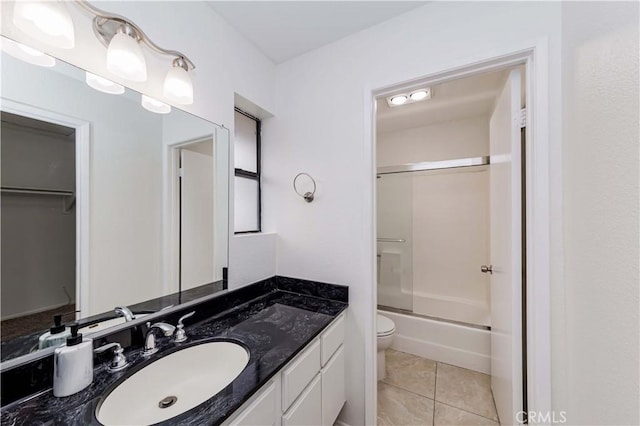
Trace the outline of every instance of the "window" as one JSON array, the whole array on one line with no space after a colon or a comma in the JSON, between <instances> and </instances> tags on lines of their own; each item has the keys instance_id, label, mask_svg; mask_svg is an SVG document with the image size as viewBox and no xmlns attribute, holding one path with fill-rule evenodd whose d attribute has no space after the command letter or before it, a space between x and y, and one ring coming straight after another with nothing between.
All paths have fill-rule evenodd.
<instances>
[{"instance_id":1,"label":"window","mask_svg":"<svg viewBox=\"0 0 640 426\"><path fill-rule=\"evenodd\" d=\"M235 191L234 209L235 213L235 234L261 232L261 207L260 162L260 142L261 120L237 108L235 108L235 130L234 134L235 148L234 152L235 162L235 179L234 183Z\"/></svg>"}]
</instances>

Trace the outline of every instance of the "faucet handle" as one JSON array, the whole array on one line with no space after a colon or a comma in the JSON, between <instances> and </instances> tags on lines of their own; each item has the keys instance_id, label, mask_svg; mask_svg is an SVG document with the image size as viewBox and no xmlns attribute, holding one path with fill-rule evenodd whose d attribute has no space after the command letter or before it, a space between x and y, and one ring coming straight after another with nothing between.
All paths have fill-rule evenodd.
<instances>
[{"instance_id":1,"label":"faucet handle","mask_svg":"<svg viewBox=\"0 0 640 426\"><path fill-rule=\"evenodd\" d=\"M188 318L189 318L195 314L195 310L181 317L178 321L175 334L174 342L178 343L183 342L187 340L187 336L185 331L184 330L184 326L183 321Z\"/></svg>"},{"instance_id":2,"label":"faucet handle","mask_svg":"<svg viewBox=\"0 0 640 426\"><path fill-rule=\"evenodd\" d=\"M128 366L129 364L126 358L123 354L124 350L119 343L115 342L113 343L109 343L98 348L94 349L94 353L99 354L108 350L114 348L114 357L111 361L108 366L108 370L111 372L116 372L122 370Z\"/></svg>"}]
</instances>

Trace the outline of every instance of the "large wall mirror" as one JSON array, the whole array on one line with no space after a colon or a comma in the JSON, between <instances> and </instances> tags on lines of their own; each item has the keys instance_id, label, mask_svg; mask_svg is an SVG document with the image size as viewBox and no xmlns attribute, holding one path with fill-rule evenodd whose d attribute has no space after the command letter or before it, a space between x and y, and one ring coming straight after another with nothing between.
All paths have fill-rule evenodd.
<instances>
[{"instance_id":1,"label":"large wall mirror","mask_svg":"<svg viewBox=\"0 0 640 426\"><path fill-rule=\"evenodd\" d=\"M90 334L195 298L208 295L226 288L223 273L228 261L228 220L229 130L177 109L171 110L126 88L101 86L118 94L105 93L88 86L87 79L105 83L77 68L59 60L35 66L6 53L21 48L3 37L1 71L1 318L2 362L57 345L66 328L54 326L57 319L64 324L79 320L83 333Z\"/></svg>"}]
</instances>

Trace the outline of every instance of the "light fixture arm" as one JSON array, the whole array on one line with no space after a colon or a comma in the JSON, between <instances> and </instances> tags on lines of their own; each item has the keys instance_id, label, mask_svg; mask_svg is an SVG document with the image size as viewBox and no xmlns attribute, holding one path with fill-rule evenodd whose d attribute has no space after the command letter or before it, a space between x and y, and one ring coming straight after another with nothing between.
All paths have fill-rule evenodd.
<instances>
[{"instance_id":1,"label":"light fixture arm","mask_svg":"<svg viewBox=\"0 0 640 426\"><path fill-rule=\"evenodd\" d=\"M125 18L119 15L106 12L92 5L88 1L82 0L75 0L74 3L94 15L93 26L94 33L104 46L108 46L111 39L118 31L123 31L137 40L143 43L152 50L160 54L174 57L174 64L183 68L188 71L196 68L195 64L185 55L181 52L162 48L153 42L137 25Z\"/></svg>"}]
</instances>

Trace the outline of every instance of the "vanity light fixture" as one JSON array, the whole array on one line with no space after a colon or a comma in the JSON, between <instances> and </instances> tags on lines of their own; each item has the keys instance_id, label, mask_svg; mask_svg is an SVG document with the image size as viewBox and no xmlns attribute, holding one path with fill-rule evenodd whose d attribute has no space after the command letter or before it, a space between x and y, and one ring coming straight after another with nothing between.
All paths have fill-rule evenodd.
<instances>
[{"instance_id":1,"label":"vanity light fixture","mask_svg":"<svg viewBox=\"0 0 640 426\"><path fill-rule=\"evenodd\" d=\"M9 39L2 37L2 50L14 57L25 62L36 65L46 67L54 67L56 62L54 58L23 44L15 42Z\"/></svg>"},{"instance_id":2,"label":"vanity light fixture","mask_svg":"<svg viewBox=\"0 0 640 426\"><path fill-rule=\"evenodd\" d=\"M137 35L130 25L124 24L118 27L117 31L113 36L108 44L106 64L109 71L116 75L131 81L142 82L146 81L147 77L147 70L145 58L141 48L139 44L139 40Z\"/></svg>"},{"instance_id":3,"label":"vanity light fixture","mask_svg":"<svg viewBox=\"0 0 640 426\"><path fill-rule=\"evenodd\" d=\"M143 94L141 96L141 103L144 108L151 112L162 114L167 114L171 112L171 106Z\"/></svg>"},{"instance_id":4,"label":"vanity light fixture","mask_svg":"<svg viewBox=\"0 0 640 426\"><path fill-rule=\"evenodd\" d=\"M125 90L124 86L120 85L100 76L88 72L84 72L86 73L85 80L88 85L94 89L104 93L111 94L123 94Z\"/></svg>"},{"instance_id":5,"label":"vanity light fixture","mask_svg":"<svg viewBox=\"0 0 640 426\"><path fill-rule=\"evenodd\" d=\"M163 93L166 98L174 102L187 105L193 103L193 85L190 77L188 74L188 66L184 59L185 58L178 58L173 61L173 67L167 74L164 81Z\"/></svg>"},{"instance_id":6,"label":"vanity light fixture","mask_svg":"<svg viewBox=\"0 0 640 426\"><path fill-rule=\"evenodd\" d=\"M74 3L94 15L93 22L94 33L99 40L107 49L107 69L115 75L131 81L141 82L147 80L147 68L142 46L158 54L172 58L171 66L164 81L163 93L169 101L181 104L193 104L193 84L188 73L196 67L191 60L181 52L162 48L155 44L138 26L122 16L109 13L97 8L84 0L79 0Z\"/></svg>"},{"instance_id":7,"label":"vanity light fixture","mask_svg":"<svg viewBox=\"0 0 640 426\"><path fill-rule=\"evenodd\" d=\"M425 100L431 99L432 95L432 91L430 87L413 90L412 92L397 94L387 97L387 102L390 107L397 107L397 106L409 104Z\"/></svg>"},{"instance_id":8,"label":"vanity light fixture","mask_svg":"<svg viewBox=\"0 0 640 426\"><path fill-rule=\"evenodd\" d=\"M67 49L73 48L75 44L73 21L64 2L58 1L40 1L16 0L13 9L13 22L16 27L31 37L43 43L57 47Z\"/></svg>"},{"instance_id":9,"label":"vanity light fixture","mask_svg":"<svg viewBox=\"0 0 640 426\"><path fill-rule=\"evenodd\" d=\"M136 25L122 16L103 11L84 0L70 2L93 14L93 31L100 42L107 48L106 63L108 71L124 79L137 82L147 81L147 66L142 46L160 55L171 57L171 64L163 83L163 94L167 100L179 104L188 105L193 103L194 95L193 83L189 74L195 67L192 61L181 52L162 48L156 44ZM13 22L16 27L40 42L62 48L73 48L75 43L73 21L64 1L52 0L15 0L13 10ZM101 89L92 84L99 81L87 76L87 83L92 87L108 93L119 93ZM53 57L47 63L43 58L42 65L50 63ZM110 90L116 90L116 86L110 86ZM37 56L33 50L30 55Z\"/></svg>"}]
</instances>

